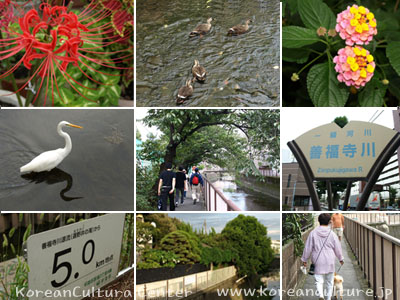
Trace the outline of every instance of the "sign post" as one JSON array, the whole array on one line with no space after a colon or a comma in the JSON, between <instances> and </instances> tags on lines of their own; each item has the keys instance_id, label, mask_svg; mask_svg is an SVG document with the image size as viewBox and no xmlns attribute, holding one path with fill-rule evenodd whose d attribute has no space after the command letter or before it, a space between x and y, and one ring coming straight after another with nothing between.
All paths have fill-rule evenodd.
<instances>
[{"instance_id":1,"label":"sign post","mask_svg":"<svg viewBox=\"0 0 400 300\"><path fill-rule=\"evenodd\" d=\"M342 129L334 122L317 127L305 133L293 141L289 142L288 145L297 160L305 178L312 200L314 210L321 210L320 202L313 181L318 180L330 181L339 180L345 180L349 182L360 180L365 180L367 183L356 210L363 210L375 183L387 162L400 145L400 134L396 131L383 126L367 122L355 121L351 121ZM351 182L347 187L351 187Z\"/></svg>"},{"instance_id":2,"label":"sign post","mask_svg":"<svg viewBox=\"0 0 400 300\"><path fill-rule=\"evenodd\" d=\"M29 290L24 293L31 299L82 299L90 291L96 291L117 277L122 239L125 214L113 213L79 222L30 236L27 242L29 272L28 277Z\"/></svg>"}]
</instances>

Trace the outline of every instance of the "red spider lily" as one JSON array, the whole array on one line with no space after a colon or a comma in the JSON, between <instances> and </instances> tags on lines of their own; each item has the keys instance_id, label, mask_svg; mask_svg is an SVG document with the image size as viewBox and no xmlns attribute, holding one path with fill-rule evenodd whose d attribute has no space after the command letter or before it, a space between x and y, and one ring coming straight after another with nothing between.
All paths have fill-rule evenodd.
<instances>
[{"instance_id":1,"label":"red spider lily","mask_svg":"<svg viewBox=\"0 0 400 300\"><path fill-rule=\"evenodd\" d=\"M110 35L114 30L111 22L104 23L103 20L111 16L110 12L103 9L93 0L80 14L76 14L63 5L52 6L44 1L38 10L32 9L25 13L18 21L21 32L7 30L8 37L0 40L0 60L6 60L20 52L24 52L22 58L12 67L0 76L1 79L13 73L21 64L32 73L27 81L16 93L26 87L34 79L36 95L31 103L35 103L45 83L44 106L48 97L48 91L51 91L52 102L54 105L54 95L56 91L62 100L57 81L56 70L59 70L64 79L79 95L88 100L92 101L80 92L76 87L79 86L86 89L90 89L70 76L67 72L67 68L70 64L79 69L89 80L98 84L105 84L97 81L81 69L82 64L93 71L112 76L119 76L100 72L85 62L90 61L105 67L121 70L128 69L117 65L118 64L131 59L130 49L126 49L112 52L100 52L99 49L105 46L126 41L130 35L122 37L118 34ZM116 58L97 58L103 54L121 55ZM84 43L89 43L92 47L85 47Z\"/></svg>"},{"instance_id":2,"label":"red spider lily","mask_svg":"<svg viewBox=\"0 0 400 300\"><path fill-rule=\"evenodd\" d=\"M10 0L3 0L5 1L0 1L0 29L4 30L8 28L9 23L14 22L15 22L16 18L14 11L17 8L19 8L19 5Z\"/></svg>"},{"instance_id":3,"label":"red spider lily","mask_svg":"<svg viewBox=\"0 0 400 300\"><path fill-rule=\"evenodd\" d=\"M112 14L111 17L112 24L115 30L120 36L124 36L125 31L129 26L133 26L133 15L128 11L133 8L133 1L119 0L98 0L101 4L104 9L111 11Z\"/></svg>"}]
</instances>

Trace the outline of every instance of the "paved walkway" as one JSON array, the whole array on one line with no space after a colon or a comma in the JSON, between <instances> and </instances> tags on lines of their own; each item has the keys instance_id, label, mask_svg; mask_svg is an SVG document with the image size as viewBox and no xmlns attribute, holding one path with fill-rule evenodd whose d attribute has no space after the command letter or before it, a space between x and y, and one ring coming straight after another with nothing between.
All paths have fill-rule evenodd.
<instances>
[{"instance_id":1,"label":"paved walkway","mask_svg":"<svg viewBox=\"0 0 400 300\"><path fill-rule=\"evenodd\" d=\"M184 200L184 202L182 205L179 201L178 207L176 207L175 211L205 211L205 206L204 200L203 196L199 203L198 201L196 204L193 204L193 200L191 196L192 195L190 187L189 189L186 194L188 194L187 195Z\"/></svg>"},{"instance_id":2,"label":"paved walkway","mask_svg":"<svg viewBox=\"0 0 400 300\"><path fill-rule=\"evenodd\" d=\"M356 270L358 267L350 247L346 240L343 236L342 243L342 250L344 258L344 264L340 270L339 273L344 279L343 287L344 291L343 299L350 300L348 299L359 300L369 300L369 298L365 296L365 293L360 292L357 296L357 290L362 291L366 291L367 289L366 282ZM304 284L302 288L304 292L308 289L311 289L315 291L314 277L308 275ZM311 300L318 299L318 297L310 297L302 296L296 299L299 300ZM338 270L340 265L339 261L336 259L336 270Z\"/></svg>"}]
</instances>

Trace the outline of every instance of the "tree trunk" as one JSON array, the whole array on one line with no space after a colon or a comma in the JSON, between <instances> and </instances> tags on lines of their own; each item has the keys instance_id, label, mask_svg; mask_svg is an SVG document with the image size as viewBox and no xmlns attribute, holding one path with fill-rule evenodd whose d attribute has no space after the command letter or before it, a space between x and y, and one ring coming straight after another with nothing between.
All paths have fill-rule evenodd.
<instances>
[{"instance_id":1,"label":"tree trunk","mask_svg":"<svg viewBox=\"0 0 400 300\"><path fill-rule=\"evenodd\" d=\"M167 146L167 150L164 157L164 162L161 163L160 167L159 174L167 168L165 166L167 161L173 163L175 159L176 155L177 147L179 145L175 144L171 144L171 143ZM154 185L153 184L153 189L157 195L158 189L159 180L157 177L157 179Z\"/></svg>"}]
</instances>

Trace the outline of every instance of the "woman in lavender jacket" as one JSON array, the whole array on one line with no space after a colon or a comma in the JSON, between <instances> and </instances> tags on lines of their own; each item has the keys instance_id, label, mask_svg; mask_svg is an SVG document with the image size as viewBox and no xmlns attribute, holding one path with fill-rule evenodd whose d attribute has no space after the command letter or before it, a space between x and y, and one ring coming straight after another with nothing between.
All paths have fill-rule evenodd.
<instances>
[{"instance_id":1,"label":"woman in lavender jacket","mask_svg":"<svg viewBox=\"0 0 400 300\"><path fill-rule=\"evenodd\" d=\"M326 292L327 300L330 300L333 292L333 280L335 269L335 256L343 266L344 260L342 253L341 243L336 235L329 226L331 219L330 214L324 213L319 215L318 219L320 226L313 230L308 237L305 246L301 259L305 267L307 266L307 262L310 257L312 262L315 266L314 277L319 299L324 300L324 281L326 282L327 294Z\"/></svg>"}]
</instances>

